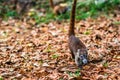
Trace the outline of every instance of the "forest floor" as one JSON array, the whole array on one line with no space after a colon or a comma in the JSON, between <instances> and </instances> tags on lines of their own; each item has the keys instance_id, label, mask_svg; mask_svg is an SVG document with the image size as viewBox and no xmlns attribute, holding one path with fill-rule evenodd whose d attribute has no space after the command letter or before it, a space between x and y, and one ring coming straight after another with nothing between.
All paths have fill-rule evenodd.
<instances>
[{"instance_id":1,"label":"forest floor","mask_svg":"<svg viewBox=\"0 0 120 80\"><path fill-rule=\"evenodd\" d=\"M75 60L71 58L70 50L69 52L67 40L68 41L68 35L69 22L59 22L53 21L55 22L50 22L47 24L41 24L35 25L35 23L33 19L27 20L28 19L20 20L10 19L7 21L1 21L0 24L0 80L70 80L68 79L75 80L120 80L120 15L115 16L117 17L109 17L109 18L102 16L95 19L87 18L89 19L84 20L76 21L76 36L78 37L84 42L88 49L89 54L89 58L91 61L94 60L101 60L100 62L94 63L90 63L82 67L84 68L80 70L76 65L74 61Z\"/></svg>"}]
</instances>

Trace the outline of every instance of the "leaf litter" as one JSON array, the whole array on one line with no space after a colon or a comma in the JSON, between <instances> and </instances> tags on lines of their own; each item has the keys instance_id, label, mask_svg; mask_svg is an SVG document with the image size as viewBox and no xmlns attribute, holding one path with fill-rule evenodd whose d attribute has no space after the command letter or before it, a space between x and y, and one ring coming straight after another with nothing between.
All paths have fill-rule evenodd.
<instances>
[{"instance_id":1,"label":"leaf litter","mask_svg":"<svg viewBox=\"0 0 120 80\"><path fill-rule=\"evenodd\" d=\"M59 23L55 22L51 22L47 24L42 25L40 24L32 26L30 25L31 21L26 21L11 19L7 21L2 21L0 24L1 24L0 29L0 79L9 80L15 79L18 80L70 80L119 80L120 78L120 25L115 22L119 21L118 17L111 18L107 18L103 16L102 16L95 19L87 18L89 19L78 21L76 23L76 36L80 38L86 45L88 47L89 57L90 61L95 60L101 60L101 62L93 63L88 63L90 64L84 66L82 70L79 70L74 61L71 57L67 42L68 38L67 34L68 34L67 30L68 32L69 23L67 22L63 22ZM40 27L35 27L37 26L42 26ZM34 23L33 19L32 23Z\"/></svg>"}]
</instances>

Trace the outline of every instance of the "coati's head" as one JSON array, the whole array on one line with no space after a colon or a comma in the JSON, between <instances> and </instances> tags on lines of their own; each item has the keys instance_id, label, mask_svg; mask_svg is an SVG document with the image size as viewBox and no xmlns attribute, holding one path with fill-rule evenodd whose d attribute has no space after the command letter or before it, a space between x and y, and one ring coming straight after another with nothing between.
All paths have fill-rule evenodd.
<instances>
[{"instance_id":1,"label":"coati's head","mask_svg":"<svg viewBox=\"0 0 120 80\"><path fill-rule=\"evenodd\" d=\"M75 57L75 63L76 63L78 67L82 68L82 66L88 63L88 56L87 49L78 49Z\"/></svg>"}]
</instances>

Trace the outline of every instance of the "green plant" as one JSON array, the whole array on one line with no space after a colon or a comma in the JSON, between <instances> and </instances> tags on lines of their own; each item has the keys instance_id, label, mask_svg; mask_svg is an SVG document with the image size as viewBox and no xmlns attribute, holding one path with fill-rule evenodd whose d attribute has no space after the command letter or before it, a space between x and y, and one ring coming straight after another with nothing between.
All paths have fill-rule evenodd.
<instances>
[{"instance_id":1,"label":"green plant","mask_svg":"<svg viewBox=\"0 0 120 80\"><path fill-rule=\"evenodd\" d=\"M102 65L105 67L108 67L108 65L109 67L108 62L106 62Z\"/></svg>"},{"instance_id":2,"label":"green plant","mask_svg":"<svg viewBox=\"0 0 120 80\"><path fill-rule=\"evenodd\" d=\"M80 69L76 70L75 72L67 71L67 74L69 74L69 76L73 77L77 77L81 75L80 73Z\"/></svg>"},{"instance_id":3,"label":"green plant","mask_svg":"<svg viewBox=\"0 0 120 80\"><path fill-rule=\"evenodd\" d=\"M0 80L4 80L2 76L0 76Z\"/></svg>"},{"instance_id":4,"label":"green plant","mask_svg":"<svg viewBox=\"0 0 120 80\"><path fill-rule=\"evenodd\" d=\"M107 13L107 14L113 10L116 8L114 7L117 7L120 2L120 0L109 0L102 2L100 2L100 0L99 1L96 5L95 1L97 0L84 0L86 1L78 2L77 7L77 11L76 9L77 13L77 19L84 19L88 17L94 17L98 16L101 12Z\"/></svg>"},{"instance_id":5,"label":"green plant","mask_svg":"<svg viewBox=\"0 0 120 80\"><path fill-rule=\"evenodd\" d=\"M41 60L39 62L41 66L43 64L43 60Z\"/></svg>"},{"instance_id":6,"label":"green plant","mask_svg":"<svg viewBox=\"0 0 120 80\"><path fill-rule=\"evenodd\" d=\"M86 30L84 33L86 35L88 35L92 32L90 30Z\"/></svg>"},{"instance_id":7,"label":"green plant","mask_svg":"<svg viewBox=\"0 0 120 80\"><path fill-rule=\"evenodd\" d=\"M120 25L120 21L114 21L113 24L116 25Z\"/></svg>"},{"instance_id":8,"label":"green plant","mask_svg":"<svg viewBox=\"0 0 120 80\"><path fill-rule=\"evenodd\" d=\"M10 6L8 5L3 5L1 2L0 5L0 17L2 17L4 19L8 19L10 17L14 17L18 16L17 12L14 10L10 9Z\"/></svg>"},{"instance_id":9,"label":"green plant","mask_svg":"<svg viewBox=\"0 0 120 80\"><path fill-rule=\"evenodd\" d=\"M67 71L67 74L72 77L73 77L73 73L69 71Z\"/></svg>"},{"instance_id":10,"label":"green plant","mask_svg":"<svg viewBox=\"0 0 120 80\"><path fill-rule=\"evenodd\" d=\"M74 74L76 75L74 76L80 76L81 74L80 73L80 69L79 69L77 70L76 70Z\"/></svg>"},{"instance_id":11,"label":"green plant","mask_svg":"<svg viewBox=\"0 0 120 80\"><path fill-rule=\"evenodd\" d=\"M117 8L120 3L120 0L81 0L77 2L76 14L76 18L77 20L89 18L87 17L95 17L100 16L98 15L102 13L102 15L105 14L109 14L107 13L113 12L113 10ZM35 10L44 9L45 9L46 13L45 12L44 16L39 16L39 14L37 13L33 14L30 18L33 18L35 20L36 24L43 23L47 23L53 20L57 20L61 21L62 20L66 20L70 18L70 11L72 3L72 0L65 0L66 3L68 3L69 11L68 9L67 13L59 15L57 15L57 16L53 14L51 8L49 6L49 2L47 1L39 1L39 0L34 3L36 3L35 7L31 7L35 9ZM4 17L2 18L7 19L10 17L19 17L16 11L10 8L11 5L4 5L5 0L4 2L4 0L0 0L0 17ZM42 12L37 11L40 13ZM98 1L97 3L95 2ZM42 4L43 3L45 4ZM40 4L42 5L39 5Z\"/></svg>"},{"instance_id":12,"label":"green plant","mask_svg":"<svg viewBox=\"0 0 120 80\"><path fill-rule=\"evenodd\" d=\"M54 54L51 56L53 60L54 59L55 59L59 57L59 55L58 54Z\"/></svg>"}]
</instances>

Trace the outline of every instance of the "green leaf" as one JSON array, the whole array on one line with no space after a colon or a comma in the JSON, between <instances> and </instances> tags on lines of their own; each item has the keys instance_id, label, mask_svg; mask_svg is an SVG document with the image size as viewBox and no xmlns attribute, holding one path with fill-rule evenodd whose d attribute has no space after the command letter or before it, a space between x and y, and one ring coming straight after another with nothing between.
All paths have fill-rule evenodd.
<instances>
[{"instance_id":1,"label":"green leaf","mask_svg":"<svg viewBox=\"0 0 120 80\"><path fill-rule=\"evenodd\" d=\"M84 32L85 35L89 35L91 32L88 30Z\"/></svg>"},{"instance_id":2,"label":"green leaf","mask_svg":"<svg viewBox=\"0 0 120 80\"><path fill-rule=\"evenodd\" d=\"M54 59L55 59L59 57L59 55L58 54L54 54L51 56L53 60Z\"/></svg>"},{"instance_id":3,"label":"green leaf","mask_svg":"<svg viewBox=\"0 0 120 80\"><path fill-rule=\"evenodd\" d=\"M108 63L106 61L103 65L104 67L108 67Z\"/></svg>"}]
</instances>

